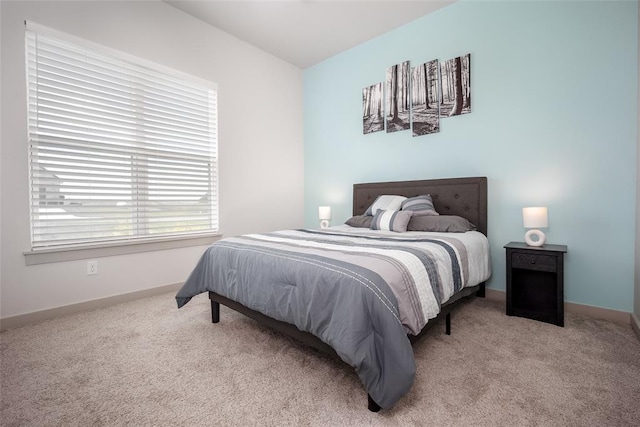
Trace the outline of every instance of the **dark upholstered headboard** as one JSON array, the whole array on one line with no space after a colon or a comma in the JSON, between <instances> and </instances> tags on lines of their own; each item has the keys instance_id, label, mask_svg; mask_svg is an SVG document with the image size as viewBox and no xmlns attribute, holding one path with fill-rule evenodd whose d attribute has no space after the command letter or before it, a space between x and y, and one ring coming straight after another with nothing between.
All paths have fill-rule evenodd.
<instances>
[{"instance_id":1,"label":"dark upholstered headboard","mask_svg":"<svg viewBox=\"0 0 640 427\"><path fill-rule=\"evenodd\" d=\"M426 180L355 184L353 190L353 215L362 215L375 199L380 195L390 194L411 197L419 195L431 194L436 211L443 215L457 215L465 218L475 225L480 232L487 235L487 177L471 177L469 178L458 178Z\"/></svg>"}]
</instances>

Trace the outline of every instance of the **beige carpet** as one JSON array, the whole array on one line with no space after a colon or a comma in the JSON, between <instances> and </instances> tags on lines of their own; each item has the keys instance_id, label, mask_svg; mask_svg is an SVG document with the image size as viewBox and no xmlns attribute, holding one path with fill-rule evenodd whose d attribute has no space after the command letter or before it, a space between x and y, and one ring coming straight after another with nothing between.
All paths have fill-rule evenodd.
<instances>
[{"instance_id":1,"label":"beige carpet","mask_svg":"<svg viewBox=\"0 0 640 427\"><path fill-rule=\"evenodd\" d=\"M501 304L476 298L453 313L453 335L444 335L444 324L438 325L414 347L419 372L412 390L393 409L376 414L368 412L365 392L350 367L264 328L253 321L222 307L220 324L210 324L209 299L203 294L178 311L171 293L0 333L1 365L1 401L0 424L8 426L71 426L132 425L140 426L283 425L560 426L640 426L640 344L630 327L568 314L565 328L520 318L506 317Z\"/></svg>"}]
</instances>

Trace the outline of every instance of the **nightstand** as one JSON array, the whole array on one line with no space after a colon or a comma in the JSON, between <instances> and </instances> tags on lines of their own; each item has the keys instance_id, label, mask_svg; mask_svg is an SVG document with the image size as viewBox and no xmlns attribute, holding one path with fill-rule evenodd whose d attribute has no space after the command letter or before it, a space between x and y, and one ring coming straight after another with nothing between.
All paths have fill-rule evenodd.
<instances>
[{"instance_id":1,"label":"nightstand","mask_svg":"<svg viewBox=\"0 0 640 427\"><path fill-rule=\"evenodd\" d=\"M507 297L506 314L510 316L519 316L554 324L560 326L564 326L564 255L567 251L567 246L546 244L540 247L533 247L520 242L512 242L504 246L506 249Z\"/></svg>"}]
</instances>

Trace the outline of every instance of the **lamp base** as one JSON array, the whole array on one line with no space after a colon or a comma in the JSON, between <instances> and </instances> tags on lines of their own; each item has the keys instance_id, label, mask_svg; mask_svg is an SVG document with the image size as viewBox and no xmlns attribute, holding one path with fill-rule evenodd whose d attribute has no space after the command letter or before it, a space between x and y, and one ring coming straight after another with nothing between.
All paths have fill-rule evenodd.
<instances>
[{"instance_id":1,"label":"lamp base","mask_svg":"<svg viewBox=\"0 0 640 427\"><path fill-rule=\"evenodd\" d=\"M546 236L541 230L533 229L526 232L525 237L525 241L528 246L538 247L543 246L546 241Z\"/></svg>"},{"instance_id":2,"label":"lamp base","mask_svg":"<svg viewBox=\"0 0 640 427\"><path fill-rule=\"evenodd\" d=\"M324 229L329 227L329 221L327 220L321 220L320 225L321 228Z\"/></svg>"}]
</instances>

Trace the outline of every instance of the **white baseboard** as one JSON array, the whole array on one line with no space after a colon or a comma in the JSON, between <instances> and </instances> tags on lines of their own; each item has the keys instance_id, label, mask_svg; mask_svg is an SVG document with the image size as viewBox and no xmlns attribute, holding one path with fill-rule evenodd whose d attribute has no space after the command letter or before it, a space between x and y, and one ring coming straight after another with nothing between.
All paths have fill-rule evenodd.
<instances>
[{"instance_id":1,"label":"white baseboard","mask_svg":"<svg viewBox=\"0 0 640 427\"><path fill-rule=\"evenodd\" d=\"M569 302L565 302L565 312L573 313L610 321L616 323L627 325L633 322L631 313L615 310L591 306ZM504 291L486 288L485 293L487 299L498 301L506 303L506 291Z\"/></svg>"},{"instance_id":2,"label":"white baseboard","mask_svg":"<svg viewBox=\"0 0 640 427\"><path fill-rule=\"evenodd\" d=\"M485 298L489 299L490 300L499 301L505 303L506 303L506 292L489 288L485 288Z\"/></svg>"},{"instance_id":3,"label":"white baseboard","mask_svg":"<svg viewBox=\"0 0 640 427\"><path fill-rule=\"evenodd\" d=\"M162 286L104 298L38 311L4 318L0 319L0 331L18 328L24 326L68 315L100 308L104 308L118 304L143 298L162 294L179 290L182 284L181 282L168 285Z\"/></svg>"},{"instance_id":4,"label":"white baseboard","mask_svg":"<svg viewBox=\"0 0 640 427\"><path fill-rule=\"evenodd\" d=\"M640 338L640 320L636 315L635 313L631 313L631 325L638 338L639 340Z\"/></svg>"},{"instance_id":5,"label":"white baseboard","mask_svg":"<svg viewBox=\"0 0 640 427\"><path fill-rule=\"evenodd\" d=\"M176 283L168 285L84 302L0 319L0 331L12 329L68 315L95 309L104 308L129 301L176 291L181 287L182 283ZM573 303L565 303L565 311L602 319L622 324L630 324L640 340L640 321L634 313L630 313ZM486 288L486 298L504 303L506 302L506 292L489 288Z\"/></svg>"}]
</instances>

